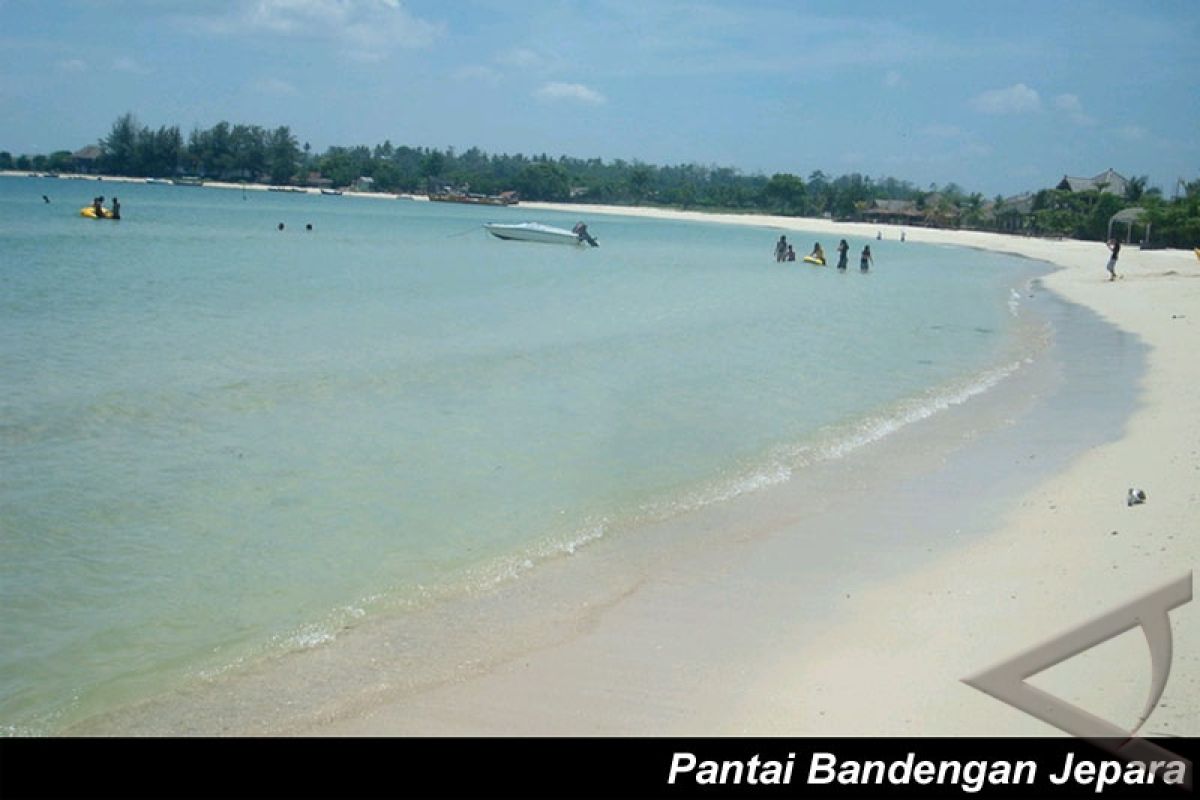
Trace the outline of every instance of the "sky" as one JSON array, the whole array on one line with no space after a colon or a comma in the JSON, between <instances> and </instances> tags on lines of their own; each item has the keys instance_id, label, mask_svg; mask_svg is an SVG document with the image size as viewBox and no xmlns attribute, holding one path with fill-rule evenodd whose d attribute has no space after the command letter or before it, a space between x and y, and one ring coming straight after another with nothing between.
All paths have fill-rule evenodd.
<instances>
[{"instance_id":1,"label":"sky","mask_svg":"<svg viewBox=\"0 0 1200 800\"><path fill-rule=\"evenodd\" d=\"M900 0L808 3L795 0L72 0L0 0L0 149L19 155L78 149L107 135L116 117L130 111L146 126L210 127L221 120L272 127L285 125L318 153L331 145L392 144L670 164L694 163L738 168L743 173L860 173L1007 195L1054 185L1064 175L1091 177L1111 167L1127 177L1145 175L1170 197L1178 180L1200 178L1200 1L1148 2Z\"/></svg>"}]
</instances>

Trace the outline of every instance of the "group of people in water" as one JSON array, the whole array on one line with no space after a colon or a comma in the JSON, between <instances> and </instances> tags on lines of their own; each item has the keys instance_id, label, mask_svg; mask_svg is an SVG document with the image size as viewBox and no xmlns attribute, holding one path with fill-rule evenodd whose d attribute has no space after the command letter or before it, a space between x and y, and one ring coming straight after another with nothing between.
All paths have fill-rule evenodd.
<instances>
[{"instance_id":1,"label":"group of people in water","mask_svg":"<svg viewBox=\"0 0 1200 800\"><path fill-rule=\"evenodd\" d=\"M785 235L781 235L775 247L776 262L796 262L796 255L793 247L787 240ZM848 262L848 254L850 247L846 240L842 238L837 247L838 256L837 269L846 271ZM805 259L823 266L826 264L826 257L821 245L818 241ZM870 246L865 245L860 255L860 271L866 272L874 262Z\"/></svg>"},{"instance_id":2,"label":"group of people in water","mask_svg":"<svg viewBox=\"0 0 1200 800\"><path fill-rule=\"evenodd\" d=\"M120 203L117 197L113 196L111 210L106 210L103 205L105 198L102 196L96 196L92 202L92 207L95 219L107 219L120 220ZM45 202L49 202L48 198L43 195Z\"/></svg>"}]
</instances>

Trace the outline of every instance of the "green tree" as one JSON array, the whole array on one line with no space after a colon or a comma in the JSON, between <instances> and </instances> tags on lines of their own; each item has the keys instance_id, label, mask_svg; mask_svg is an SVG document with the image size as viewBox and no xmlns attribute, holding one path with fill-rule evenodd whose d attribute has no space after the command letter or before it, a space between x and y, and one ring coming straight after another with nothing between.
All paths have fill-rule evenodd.
<instances>
[{"instance_id":1,"label":"green tree","mask_svg":"<svg viewBox=\"0 0 1200 800\"><path fill-rule=\"evenodd\" d=\"M138 140L141 129L132 112L126 112L115 121L108 136L100 141L103 152L101 167L106 171L118 175L133 175L138 165Z\"/></svg>"},{"instance_id":2,"label":"green tree","mask_svg":"<svg viewBox=\"0 0 1200 800\"><path fill-rule=\"evenodd\" d=\"M803 213L806 200L806 191L804 181L797 176L791 174L777 173L770 178L763 191L768 201L770 209L779 213L794 215Z\"/></svg>"},{"instance_id":3,"label":"green tree","mask_svg":"<svg viewBox=\"0 0 1200 800\"><path fill-rule=\"evenodd\" d=\"M52 152L47 161L47 169L54 172L65 172L70 170L73 165L73 159L70 151L62 150Z\"/></svg>"},{"instance_id":4,"label":"green tree","mask_svg":"<svg viewBox=\"0 0 1200 800\"><path fill-rule=\"evenodd\" d=\"M250 126L238 124L230 129L229 142L230 153L225 177L250 180L266 170L266 134L259 126Z\"/></svg>"},{"instance_id":5,"label":"green tree","mask_svg":"<svg viewBox=\"0 0 1200 800\"><path fill-rule=\"evenodd\" d=\"M569 199L570 185L567 173L561 166L553 163L537 162L527 166L515 177L514 186L523 199L541 201L564 201Z\"/></svg>"},{"instance_id":6,"label":"green tree","mask_svg":"<svg viewBox=\"0 0 1200 800\"><path fill-rule=\"evenodd\" d=\"M960 207L962 211L962 223L968 227L975 228L980 227L983 222L983 215L982 211L984 199L981 193L975 192L966 197L963 201Z\"/></svg>"},{"instance_id":7,"label":"green tree","mask_svg":"<svg viewBox=\"0 0 1200 800\"><path fill-rule=\"evenodd\" d=\"M640 165L633 169L629 176L629 186L633 201L640 204L647 197L649 190L649 186L652 178L650 170L645 165Z\"/></svg>"},{"instance_id":8,"label":"green tree","mask_svg":"<svg viewBox=\"0 0 1200 800\"><path fill-rule=\"evenodd\" d=\"M300 154L298 146L298 140L292 134L289 127L281 126L272 131L267 138L266 147L266 170L269 174L271 182L275 184L284 184L289 182L296 173Z\"/></svg>"},{"instance_id":9,"label":"green tree","mask_svg":"<svg viewBox=\"0 0 1200 800\"><path fill-rule=\"evenodd\" d=\"M432 150L422 159L420 167L420 175L428 180L436 180L444 175L446 168L446 156L437 150Z\"/></svg>"},{"instance_id":10,"label":"green tree","mask_svg":"<svg viewBox=\"0 0 1200 800\"><path fill-rule=\"evenodd\" d=\"M1143 175L1131 178L1127 184L1124 195L1124 199L1131 203L1137 203L1142 197L1145 192L1148 181L1148 176Z\"/></svg>"}]
</instances>

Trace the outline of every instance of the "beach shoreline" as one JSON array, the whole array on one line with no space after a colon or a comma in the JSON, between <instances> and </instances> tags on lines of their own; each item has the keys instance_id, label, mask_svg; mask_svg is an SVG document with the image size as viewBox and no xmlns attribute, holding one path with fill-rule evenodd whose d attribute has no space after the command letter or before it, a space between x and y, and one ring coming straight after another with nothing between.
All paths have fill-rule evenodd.
<instances>
[{"instance_id":1,"label":"beach shoreline","mask_svg":"<svg viewBox=\"0 0 1200 800\"><path fill-rule=\"evenodd\" d=\"M1148 348L1137 408L1113 440L1091 448L1025 491L978 537L874 586L848 594L836 609L813 610L789 632L790 609L782 608L770 630L789 637L757 651L715 656L714 664L678 664L705 673L686 685L702 690L684 697L639 676L673 644L652 617L689 618L679 607L736 609L738 592L754 592L764 564L748 554L741 570L722 565L697 584L673 587L670 579L642 587L615 605L578 637L470 679L309 728L303 733L350 735L434 734L439 735L634 734L871 736L876 735L1056 735L1060 731L963 684L963 678L1187 573L1198 561L1194 526L1200 519L1200 397L1193 389L1200 377L1193 351L1200 312L1200 264L1189 251L1126 251L1115 284L1107 281L1103 243L1030 239L999 234L788 218L526 203L525 209L573 212L583 218L608 214L748 225L776 230L876 238L895 246L903 229L909 241L985 249L1044 261L1057 267L1041 284L1071 303L1083 306ZM1135 630L1037 676L1033 682L1104 718L1132 727L1147 699L1149 676L1146 646ZM1176 641L1172 678L1142 732L1196 736L1200 707L1200 616L1186 605L1170 615ZM692 622L717 627L705 640L736 647L738 626L748 624L735 613ZM1148 503L1128 508L1124 495L1131 485L1148 491ZM765 542L787 539L787 525L761 533ZM764 258L773 241L764 237Z\"/></svg>"},{"instance_id":2,"label":"beach shoreline","mask_svg":"<svg viewBox=\"0 0 1200 800\"><path fill-rule=\"evenodd\" d=\"M256 733L316 735L1046 735L1057 731L964 685L961 678L1175 577L1197 563L1193 527L1200 517L1195 485L1200 463L1200 412L1193 388L1200 375L1191 358L1200 306L1200 264L1189 251L1124 251L1121 282L1107 283L1104 244L815 219L525 202L516 209L576 213L602 238L606 214L762 227L764 261L778 231L870 240L880 270L889 269L886 254L905 230L908 241L995 251L1046 262L1057 269L1036 282L1148 347L1136 411L1105 441L1044 475L1001 508L973 515L946 501L905 506L909 527L972 532L943 547L908 553L903 563L867 569L845 560L846 581L806 572L825 587L819 592L791 586L781 560L798 557L796 533L819 512L836 521L837 533L852 538L881 518L817 508L797 493L819 492L821 479L840 486L872 468L870 453L832 466L824 476L736 498L676 524L701 527L713 549L678 567L663 553L597 589L570 608L543 612L528 586L511 589L550 632L524 630L520 648L493 641L492 659L475 660L469 648L457 653L465 665L454 678L412 688L379 685L352 702L334 701L313 717L280 718L262 727L180 727L169 714L149 726L89 722L67 733ZM1117 723L1138 717L1148 685L1145 645L1128 633L1117 649L1081 659L1038 683ZM1147 729L1152 732L1195 735L1200 712L1200 626L1191 606L1172 613L1176 642L1173 678ZM890 438L887 448L916 463L924 434L974 428L969 404ZM928 452L919 474L935 473L956 446ZM1133 484L1149 492L1147 504L1128 509L1123 494ZM587 551L619 562L618 549L601 542ZM570 583L569 570L554 567L546 583ZM853 500L867 506L879 499L860 491ZM675 529L663 541L678 544L684 531ZM1116 685L1089 677L1111 672ZM810 594L822 600L796 612ZM898 504L906 486L891 486Z\"/></svg>"}]
</instances>

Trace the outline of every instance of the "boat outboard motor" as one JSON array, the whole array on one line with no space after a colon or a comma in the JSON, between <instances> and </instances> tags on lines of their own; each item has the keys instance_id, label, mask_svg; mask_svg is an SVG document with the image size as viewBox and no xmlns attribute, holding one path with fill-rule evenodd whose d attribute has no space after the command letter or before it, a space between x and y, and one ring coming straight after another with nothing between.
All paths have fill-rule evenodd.
<instances>
[{"instance_id":1,"label":"boat outboard motor","mask_svg":"<svg viewBox=\"0 0 1200 800\"><path fill-rule=\"evenodd\" d=\"M572 232L576 234L580 240L587 243L593 247L598 247L598 243L590 234L585 223L579 222L573 227Z\"/></svg>"}]
</instances>

